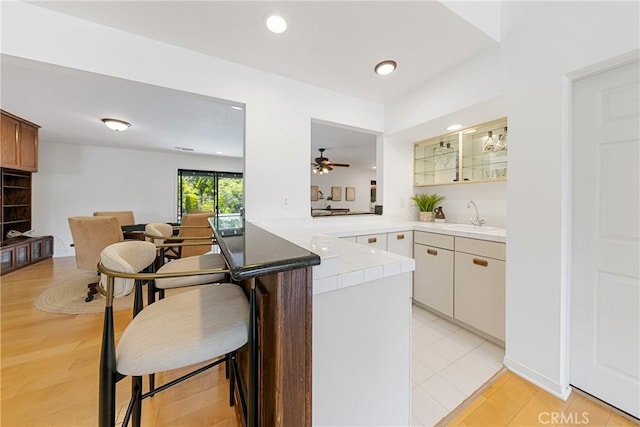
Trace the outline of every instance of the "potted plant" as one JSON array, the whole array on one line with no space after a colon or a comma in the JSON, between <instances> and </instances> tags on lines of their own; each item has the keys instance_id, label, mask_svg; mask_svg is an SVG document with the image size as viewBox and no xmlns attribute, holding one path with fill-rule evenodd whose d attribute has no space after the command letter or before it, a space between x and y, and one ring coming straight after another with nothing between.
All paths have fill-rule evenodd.
<instances>
[{"instance_id":1,"label":"potted plant","mask_svg":"<svg viewBox=\"0 0 640 427\"><path fill-rule=\"evenodd\" d=\"M419 220L426 222L434 222L434 214L433 210L446 198L435 193L433 194L425 193L423 194L416 194L411 198L415 203L419 210Z\"/></svg>"}]
</instances>

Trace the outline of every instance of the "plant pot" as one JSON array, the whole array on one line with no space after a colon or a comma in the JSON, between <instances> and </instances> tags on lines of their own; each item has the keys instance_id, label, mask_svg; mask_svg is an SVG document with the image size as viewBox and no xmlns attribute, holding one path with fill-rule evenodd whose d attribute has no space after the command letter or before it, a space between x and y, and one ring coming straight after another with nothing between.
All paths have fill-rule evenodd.
<instances>
[{"instance_id":1,"label":"plant pot","mask_svg":"<svg viewBox=\"0 0 640 427\"><path fill-rule=\"evenodd\" d=\"M421 212L423 211L419 212L419 221L426 222L434 222L434 218L435 216L433 211L429 212Z\"/></svg>"}]
</instances>

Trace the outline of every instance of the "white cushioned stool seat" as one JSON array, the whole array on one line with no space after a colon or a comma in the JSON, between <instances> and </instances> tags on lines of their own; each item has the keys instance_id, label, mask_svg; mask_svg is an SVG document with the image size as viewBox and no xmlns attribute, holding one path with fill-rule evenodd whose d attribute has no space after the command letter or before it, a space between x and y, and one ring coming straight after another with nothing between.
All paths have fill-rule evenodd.
<instances>
[{"instance_id":1,"label":"white cushioned stool seat","mask_svg":"<svg viewBox=\"0 0 640 427\"><path fill-rule=\"evenodd\" d=\"M143 309L131 322L122 335L117 347L117 371L123 375L140 376L182 367L213 359L234 351L241 347L248 341L249 304L243 291L238 285L226 284L208 285L157 301Z\"/></svg>"},{"instance_id":2,"label":"white cushioned stool seat","mask_svg":"<svg viewBox=\"0 0 640 427\"><path fill-rule=\"evenodd\" d=\"M207 269L226 268L226 265L223 256L219 254L207 254L203 255L187 257L174 260L165 264L157 270L157 273L174 273ZM187 276L182 276L169 278L155 279L155 285L157 289L167 289L205 284L218 282L224 279L225 275L223 272L214 274Z\"/></svg>"},{"instance_id":3,"label":"white cushioned stool seat","mask_svg":"<svg viewBox=\"0 0 640 427\"><path fill-rule=\"evenodd\" d=\"M141 241L124 241L112 244L103 249L100 255L102 264L107 268L115 271L129 273L137 273L153 263L156 256L156 252L155 245L149 242ZM132 290L134 286L134 279L115 278L114 283L114 297L122 297L128 295ZM106 276L102 274L100 280L102 287L106 289Z\"/></svg>"}]
</instances>

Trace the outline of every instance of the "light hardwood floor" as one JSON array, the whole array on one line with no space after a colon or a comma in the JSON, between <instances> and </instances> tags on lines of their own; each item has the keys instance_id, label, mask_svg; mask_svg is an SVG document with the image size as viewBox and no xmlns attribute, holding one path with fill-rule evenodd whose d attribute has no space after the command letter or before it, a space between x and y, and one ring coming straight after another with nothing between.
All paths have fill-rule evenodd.
<instances>
[{"instance_id":1,"label":"light hardwood floor","mask_svg":"<svg viewBox=\"0 0 640 427\"><path fill-rule=\"evenodd\" d=\"M93 426L97 424L98 390L98 367L102 322L102 314L66 315L45 313L34 309L33 302L45 288L76 273L74 258L57 258L2 276L0 280L1 340L1 372L0 426L4 427L25 426ZM576 417L588 412L588 422L570 423L564 418L566 425L614 426L638 425L574 392L568 402L563 402L510 373L506 373L471 402L447 423L453 426L496 426L561 425L550 421L553 414L573 415L573 421L585 421ZM228 406L228 385L221 366L146 400L143 406L143 425L148 426L241 426L235 409ZM118 386L118 402L121 415L128 399L130 382L124 379ZM132 316L128 310L115 312L117 337Z\"/></svg>"}]
</instances>

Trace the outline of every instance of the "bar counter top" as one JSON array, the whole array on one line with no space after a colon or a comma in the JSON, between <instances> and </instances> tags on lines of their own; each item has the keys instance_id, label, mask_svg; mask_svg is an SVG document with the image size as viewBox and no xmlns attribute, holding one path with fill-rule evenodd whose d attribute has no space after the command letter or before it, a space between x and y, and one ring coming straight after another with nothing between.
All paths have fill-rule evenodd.
<instances>
[{"instance_id":1,"label":"bar counter top","mask_svg":"<svg viewBox=\"0 0 640 427\"><path fill-rule=\"evenodd\" d=\"M292 243L253 224L246 222L240 232L233 234L226 233L224 229L218 229L215 219L211 218L210 222L221 250L229 264L232 277L236 280L242 280L283 271L291 270L320 264L320 257L316 254Z\"/></svg>"}]
</instances>

